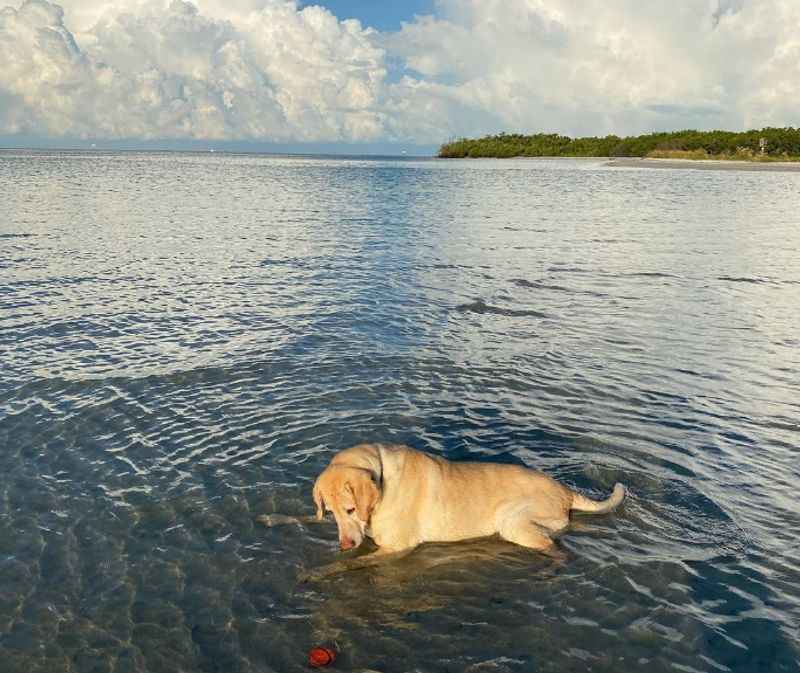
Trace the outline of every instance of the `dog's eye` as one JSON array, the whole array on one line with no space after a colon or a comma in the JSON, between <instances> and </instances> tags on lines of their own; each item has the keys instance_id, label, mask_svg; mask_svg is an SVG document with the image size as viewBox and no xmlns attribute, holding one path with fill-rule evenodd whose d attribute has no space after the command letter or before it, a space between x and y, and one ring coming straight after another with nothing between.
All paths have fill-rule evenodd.
<instances>
[{"instance_id":1,"label":"dog's eye","mask_svg":"<svg viewBox=\"0 0 800 673\"><path fill-rule=\"evenodd\" d=\"M352 515L355 511L355 508L348 508L347 510L346 508L346 512L348 515Z\"/></svg>"}]
</instances>

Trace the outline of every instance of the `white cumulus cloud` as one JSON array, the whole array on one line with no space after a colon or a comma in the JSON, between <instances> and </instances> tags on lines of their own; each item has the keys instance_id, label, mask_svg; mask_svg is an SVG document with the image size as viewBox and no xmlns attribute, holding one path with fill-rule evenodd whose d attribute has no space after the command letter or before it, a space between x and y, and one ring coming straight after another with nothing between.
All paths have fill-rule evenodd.
<instances>
[{"instance_id":1,"label":"white cumulus cloud","mask_svg":"<svg viewBox=\"0 0 800 673\"><path fill-rule=\"evenodd\" d=\"M468 134L481 127L514 130L551 130L579 134L631 133L666 128L709 128L800 124L800 115L795 104L800 83L800 3L795 0L684 0L672 3L650 0L438 0L438 16L421 18L386 39L386 48L403 59L411 72L404 93L426 103L444 105L441 117L448 120L450 134Z\"/></svg>"},{"instance_id":2,"label":"white cumulus cloud","mask_svg":"<svg viewBox=\"0 0 800 673\"><path fill-rule=\"evenodd\" d=\"M434 15L414 18L396 32L382 34L353 20L342 21L320 6L301 7L295 0L63 0L30 0L0 9L0 132L95 138L248 139L270 141L347 141L396 140L435 143L455 135L473 135L497 130L556 131L573 134L633 133L665 128L738 128L768 125L800 125L800 2L789 0L583 0L437 0Z\"/></svg>"},{"instance_id":3,"label":"white cumulus cloud","mask_svg":"<svg viewBox=\"0 0 800 673\"><path fill-rule=\"evenodd\" d=\"M91 16L96 22L73 33L67 28L62 8L45 0L28 0L18 9L8 7L0 12L0 93L10 101L0 111L0 129L5 131L89 137L302 140L367 140L378 136L382 128L377 102L385 74L383 50L373 43L370 33L354 21L340 22L326 10L314 6L299 11L294 2L272 0L239 18L239 24L202 14L195 5L182 0L143 2L127 8L105 7Z\"/></svg>"}]
</instances>

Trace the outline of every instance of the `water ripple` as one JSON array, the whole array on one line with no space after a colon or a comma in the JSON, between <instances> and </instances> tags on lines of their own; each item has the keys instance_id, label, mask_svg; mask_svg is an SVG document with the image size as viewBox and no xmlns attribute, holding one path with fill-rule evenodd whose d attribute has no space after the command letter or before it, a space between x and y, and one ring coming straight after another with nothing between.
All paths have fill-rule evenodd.
<instances>
[{"instance_id":1,"label":"water ripple","mask_svg":"<svg viewBox=\"0 0 800 673\"><path fill-rule=\"evenodd\" d=\"M587 163L344 160L193 153L11 153L0 153L5 219L0 225L0 367L0 654L4 671L303 671L309 646L336 642L341 670L420 671L796 671L800 650L800 565L797 560L800 354L797 282L796 174L618 172ZM423 547L402 561L306 586L297 575L337 556L337 535L331 523L264 528L255 521L262 513L311 514L310 485L334 452L350 444L377 439L401 442L456 460L492 460L536 467L593 497L604 497L617 480L629 486L630 498L614 516L579 516L558 541L569 560L558 564L495 539Z\"/></svg>"}]
</instances>

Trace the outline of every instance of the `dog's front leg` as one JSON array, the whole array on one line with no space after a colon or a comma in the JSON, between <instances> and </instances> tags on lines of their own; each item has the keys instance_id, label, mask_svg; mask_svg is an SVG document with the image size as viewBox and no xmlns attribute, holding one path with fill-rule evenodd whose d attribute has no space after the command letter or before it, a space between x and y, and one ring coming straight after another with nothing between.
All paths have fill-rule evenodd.
<instances>
[{"instance_id":1,"label":"dog's front leg","mask_svg":"<svg viewBox=\"0 0 800 673\"><path fill-rule=\"evenodd\" d=\"M274 513L257 516L255 520L267 527L272 527L284 525L303 525L321 523L325 520L319 521L315 515L308 515L294 516Z\"/></svg>"},{"instance_id":2,"label":"dog's front leg","mask_svg":"<svg viewBox=\"0 0 800 673\"><path fill-rule=\"evenodd\" d=\"M367 555L346 559L332 563L310 570L301 572L298 577L300 583L317 581L349 571L375 566L402 558L411 552L413 548L396 551L380 548Z\"/></svg>"}]
</instances>

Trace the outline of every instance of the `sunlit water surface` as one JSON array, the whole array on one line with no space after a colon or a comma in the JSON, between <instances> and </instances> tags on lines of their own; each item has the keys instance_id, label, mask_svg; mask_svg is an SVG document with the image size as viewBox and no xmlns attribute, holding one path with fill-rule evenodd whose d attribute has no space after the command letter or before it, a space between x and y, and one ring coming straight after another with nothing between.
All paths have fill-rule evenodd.
<instances>
[{"instance_id":1,"label":"sunlit water surface","mask_svg":"<svg viewBox=\"0 0 800 673\"><path fill-rule=\"evenodd\" d=\"M4 152L0 157L0 664L2 672L303 672L309 647L329 643L340 648L337 670L498 673L532 671L797 671L800 643L800 174L609 169L597 161L408 161L156 153L104 154ZM452 459L498 460L540 468L587 494L601 498L617 480L631 489L627 503L614 515L581 518L558 540L569 560L557 564L495 539L424 547L403 561L303 585L297 575L338 558L335 525L265 528L254 520L262 513L311 514L310 484L336 451L368 439L399 442Z\"/></svg>"}]
</instances>

